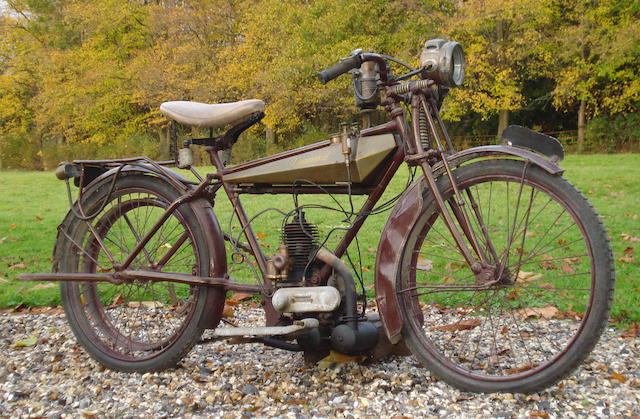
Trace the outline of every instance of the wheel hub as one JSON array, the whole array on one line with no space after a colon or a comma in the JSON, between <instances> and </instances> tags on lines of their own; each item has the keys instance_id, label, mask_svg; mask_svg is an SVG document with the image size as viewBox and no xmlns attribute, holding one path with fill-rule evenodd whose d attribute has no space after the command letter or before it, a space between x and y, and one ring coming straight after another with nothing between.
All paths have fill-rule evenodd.
<instances>
[{"instance_id":1,"label":"wheel hub","mask_svg":"<svg viewBox=\"0 0 640 419\"><path fill-rule=\"evenodd\" d=\"M505 267L500 264L496 265L485 265L475 274L476 278L476 284L484 286L498 284L507 286L512 285L516 282L510 278L510 273L509 269Z\"/></svg>"}]
</instances>

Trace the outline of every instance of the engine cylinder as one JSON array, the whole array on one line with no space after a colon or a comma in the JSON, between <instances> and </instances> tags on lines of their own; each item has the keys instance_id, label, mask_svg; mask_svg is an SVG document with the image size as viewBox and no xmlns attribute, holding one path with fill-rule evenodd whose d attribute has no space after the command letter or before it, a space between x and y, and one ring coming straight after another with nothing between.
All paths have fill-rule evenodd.
<instances>
[{"instance_id":1,"label":"engine cylinder","mask_svg":"<svg viewBox=\"0 0 640 419\"><path fill-rule=\"evenodd\" d=\"M307 222L304 216L304 212L299 212L294 218L292 222L285 225L282 234L282 239L286 246L290 260L291 270L286 281L295 283L300 282L303 278L311 257L315 252L317 248L318 238L318 230L316 226Z\"/></svg>"}]
</instances>

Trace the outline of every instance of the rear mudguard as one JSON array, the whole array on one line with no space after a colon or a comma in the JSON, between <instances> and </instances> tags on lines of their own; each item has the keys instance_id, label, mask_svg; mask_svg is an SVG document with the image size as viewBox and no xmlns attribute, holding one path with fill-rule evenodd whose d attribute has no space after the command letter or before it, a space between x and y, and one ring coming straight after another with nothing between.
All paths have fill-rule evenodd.
<instances>
[{"instance_id":1,"label":"rear mudguard","mask_svg":"<svg viewBox=\"0 0 640 419\"><path fill-rule=\"evenodd\" d=\"M210 202L203 198L196 198L189 203L192 207L204 234L210 253L209 267L210 266L210 277L225 277L227 273L227 260L223 234ZM119 176L140 175L159 177L183 194L195 188L194 184L179 174L166 168L161 172L151 166L143 165L125 166ZM205 328L215 328L220 320L224 304L224 297L216 287L207 288L206 310L201 321L201 326ZM115 175L117 169L111 169L94 179L86 188L88 189L103 182L111 182L111 177ZM60 226L67 225L75 217L70 210ZM57 258L56 251L54 248L54 270L57 271ZM61 237L61 233L59 228L56 244Z\"/></svg>"},{"instance_id":2,"label":"rear mudguard","mask_svg":"<svg viewBox=\"0 0 640 419\"><path fill-rule=\"evenodd\" d=\"M387 336L392 343L397 343L401 340L402 320L396 294L396 280L399 273L402 256L402 251L415 224L423 209L424 204L423 191L427 187L422 176L409 186L399 199L389 217L382 232L377 251L375 275L375 284L377 305ZM563 170L555 164L533 152L522 148L500 145L494 146L485 146L468 149L452 155L448 160L451 167L455 168L463 163L479 159L511 158L525 160L540 167L549 173L555 175L561 175ZM436 179L444 174L443 164L439 163L432 168Z\"/></svg>"}]
</instances>

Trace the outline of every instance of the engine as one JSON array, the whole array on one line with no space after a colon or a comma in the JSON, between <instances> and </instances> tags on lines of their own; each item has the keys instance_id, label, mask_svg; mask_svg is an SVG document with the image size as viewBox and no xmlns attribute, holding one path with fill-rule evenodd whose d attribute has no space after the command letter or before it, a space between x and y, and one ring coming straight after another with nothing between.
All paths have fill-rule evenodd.
<instances>
[{"instance_id":1,"label":"engine","mask_svg":"<svg viewBox=\"0 0 640 419\"><path fill-rule=\"evenodd\" d=\"M290 223L285 224L282 233L282 243L277 252L269 261L268 276L276 286L271 302L276 311L290 315L305 313L335 313L329 318L331 328L322 332L318 328L297 337L301 345L312 350L329 345L338 352L347 353L369 350L375 346L378 340L378 329L373 323L360 318L357 310L355 282L346 265L334 254L324 249L320 249L318 237L318 228L305 219L304 213L300 210ZM323 263L332 267L337 281L341 286L335 287L330 285L318 286L303 286L305 279L313 275Z\"/></svg>"},{"instance_id":2,"label":"engine","mask_svg":"<svg viewBox=\"0 0 640 419\"><path fill-rule=\"evenodd\" d=\"M292 221L284 226L282 233L282 240L286 248L288 259L288 271L285 278L281 281L290 284L298 284L302 282L305 276L311 274L315 266L310 259L314 256L318 246L318 228L314 225L307 222L303 212L298 212Z\"/></svg>"}]
</instances>

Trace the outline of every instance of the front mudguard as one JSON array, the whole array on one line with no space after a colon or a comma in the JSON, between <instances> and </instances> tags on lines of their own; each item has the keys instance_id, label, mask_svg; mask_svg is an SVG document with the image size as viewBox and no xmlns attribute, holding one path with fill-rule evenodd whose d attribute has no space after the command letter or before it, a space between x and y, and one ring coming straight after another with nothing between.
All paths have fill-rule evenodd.
<instances>
[{"instance_id":1,"label":"front mudguard","mask_svg":"<svg viewBox=\"0 0 640 419\"><path fill-rule=\"evenodd\" d=\"M387 337L394 344L401 340L401 332L403 324L396 292L396 282L401 268L402 252L410 234L424 207L423 190L427 187L422 176L409 186L399 199L389 217L382 232L377 251L375 274L375 284L377 305ZM448 160L450 167L454 168L464 163L475 160L503 158L518 159L527 161L554 175L559 175L563 173L563 169L540 155L526 149L503 145L477 147L465 150L450 156ZM438 163L432 169L436 179L443 175L445 170L442 164Z\"/></svg>"},{"instance_id":2,"label":"front mudguard","mask_svg":"<svg viewBox=\"0 0 640 419\"><path fill-rule=\"evenodd\" d=\"M205 233L204 236L210 251L209 268L210 277L219 278L227 276L227 260L223 234L210 202L204 198L195 198L189 202L198 220L199 224ZM158 177L174 188L180 193L184 194L195 188L195 184L172 170L165 168L161 172L150 165L131 165L122 168L119 176L141 175ZM208 287L206 291L205 311L200 322L200 326L206 328L215 328L220 320L224 304L224 291L219 287ZM89 189L105 182L110 183L114 175L116 175L117 169L111 169L94 178L85 188ZM61 230L71 223L75 216L70 210L58 229L58 236L56 240L56 244L61 240ZM57 261L60 256L56 245L54 252L54 271L58 271Z\"/></svg>"}]
</instances>

